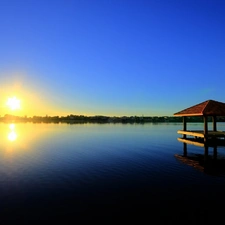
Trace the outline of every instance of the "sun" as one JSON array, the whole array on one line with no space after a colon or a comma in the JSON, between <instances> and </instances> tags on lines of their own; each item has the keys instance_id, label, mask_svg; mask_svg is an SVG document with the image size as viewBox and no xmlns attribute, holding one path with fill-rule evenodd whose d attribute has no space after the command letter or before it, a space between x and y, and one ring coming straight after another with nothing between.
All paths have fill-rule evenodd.
<instances>
[{"instance_id":1,"label":"sun","mask_svg":"<svg viewBox=\"0 0 225 225\"><path fill-rule=\"evenodd\" d=\"M16 110L21 109L21 101L14 96L15 97L9 97L7 100L6 105L12 110Z\"/></svg>"}]
</instances>

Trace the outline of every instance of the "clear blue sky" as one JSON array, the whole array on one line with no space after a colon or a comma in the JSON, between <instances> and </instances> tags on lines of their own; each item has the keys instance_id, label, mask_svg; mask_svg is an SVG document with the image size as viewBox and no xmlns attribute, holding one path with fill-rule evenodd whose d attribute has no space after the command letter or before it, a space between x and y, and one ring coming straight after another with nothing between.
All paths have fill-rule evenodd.
<instances>
[{"instance_id":1,"label":"clear blue sky","mask_svg":"<svg viewBox=\"0 0 225 225\"><path fill-rule=\"evenodd\" d=\"M73 114L96 115L105 115L170 116L177 111L209 99L225 102L225 0L213 0L37 0L0 0L0 92L1 104L5 101L3 97L14 94L24 102L23 114L48 115ZM0 114L4 115L4 109L2 105Z\"/></svg>"}]
</instances>

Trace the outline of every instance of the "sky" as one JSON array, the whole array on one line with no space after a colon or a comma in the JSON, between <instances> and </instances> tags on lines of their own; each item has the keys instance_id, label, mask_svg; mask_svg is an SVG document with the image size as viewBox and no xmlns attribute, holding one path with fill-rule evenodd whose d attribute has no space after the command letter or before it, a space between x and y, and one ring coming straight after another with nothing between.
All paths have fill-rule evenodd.
<instances>
[{"instance_id":1,"label":"sky","mask_svg":"<svg viewBox=\"0 0 225 225\"><path fill-rule=\"evenodd\" d=\"M225 103L225 0L37 0L0 0L0 116L10 113L24 116L67 115L71 114L78 115L137 116L171 116L176 112L201 102L211 99ZM15 95L21 102L21 110L10 112L6 105L7 99Z\"/></svg>"}]
</instances>

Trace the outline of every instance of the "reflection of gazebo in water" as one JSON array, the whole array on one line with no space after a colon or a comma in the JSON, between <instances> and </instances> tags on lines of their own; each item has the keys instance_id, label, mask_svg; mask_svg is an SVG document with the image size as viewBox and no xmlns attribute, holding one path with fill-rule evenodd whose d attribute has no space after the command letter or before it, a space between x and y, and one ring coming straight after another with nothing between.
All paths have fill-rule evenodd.
<instances>
[{"instance_id":1,"label":"reflection of gazebo in water","mask_svg":"<svg viewBox=\"0 0 225 225\"><path fill-rule=\"evenodd\" d=\"M214 144L215 145L199 145L197 141L195 142L188 142L182 141L183 143L183 154L176 154L174 155L176 159L185 164L191 166L200 171L210 175L219 176L225 176L225 156L224 151L218 157L217 151L217 147L223 147L225 151L225 143L218 143L218 145ZM187 148L187 144L193 144L202 147L204 147L204 154L194 153L193 152L188 154ZM213 148L213 154L208 154L208 150L210 146L211 147Z\"/></svg>"},{"instance_id":2,"label":"reflection of gazebo in water","mask_svg":"<svg viewBox=\"0 0 225 225\"><path fill-rule=\"evenodd\" d=\"M183 116L183 130L178 130L178 133L183 135L183 138L178 138L179 141L183 142L183 155L174 155L178 160L199 170L206 173L214 175L221 175L221 174L225 175L225 158L217 158L217 147L221 146L225 146L225 131L218 131L217 128L216 120L218 116L225 116L225 103L220 102L211 100L209 100L193 106L192 106L174 114L174 116ZM204 119L204 130L187 130L187 117L191 117L194 116L202 116ZM197 154L187 155L187 144L193 144L197 146L204 147L204 154ZM208 130L208 117L212 117L213 126L212 130ZM213 146L213 156L208 156L208 148ZM191 136L192 138L188 137L186 136Z\"/></svg>"},{"instance_id":3,"label":"reflection of gazebo in water","mask_svg":"<svg viewBox=\"0 0 225 225\"><path fill-rule=\"evenodd\" d=\"M210 156L211 155L201 154L197 154L185 155L187 156L176 154L174 155L176 159L180 161L180 162L190 166L193 167L199 171L203 172L209 175L220 176L225 176L225 157L217 157L216 151L215 153L214 151L214 155Z\"/></svg>"}]
</instances>

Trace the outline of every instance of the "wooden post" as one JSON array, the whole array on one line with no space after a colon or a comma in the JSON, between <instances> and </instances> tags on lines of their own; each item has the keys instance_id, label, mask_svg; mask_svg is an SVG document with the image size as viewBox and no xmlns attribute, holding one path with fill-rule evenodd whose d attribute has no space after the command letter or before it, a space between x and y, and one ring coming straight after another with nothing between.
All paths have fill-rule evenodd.
<instances>
[{"instance_id":1,"label":"wooden post","mask_svg":"<svg viewBox=\"0 0 225 225\"><path fill-rule=\"evenodd\" d=\"M187 127L187 121L185 116L183 116L183 131L186 131ZM183 136L184 140L186 137L186 135L184 133Z\"/></svg>"},{"instance_id":2,"label":"wooden post","mask_svg":"<svg viewBox=\"0 0 225 225\"><path fill-rule=\"evenodd\" d=\"M217 159L217 146L215 144L213 153L214 159Z\"/></svg>"},{"instance_id":3,"label":"wooden post","mask_svg":"<svg viewBox=\"0 0 225 225\"><path fill-rule=\"evenodd\" d=\"M204 149L204 159L207 160L208 156L208 146L209 145L205 144Z\"/></svg>"},{"instance_id":4,"label":"wooden post","mask_svg":"<svg viewBox=\"0 0 225 225\"><path fill-rule=\"evenodd\" d=\"M208 120L207 116L204 116L204 142L206 142L208 137Z\"/></svg>"},{"instance_id":5,"label":"wooden post","mask_svg":"<svg viewBox=\"0 0 225 225\"><path fill-rule=\"evenodd\" d=\"M216 116L212 116L213 126L213 131L217 131L216 118Z\"/></svg>"},{"instance_id":6,"label":"wooden post","mask_svg":"<svg viewBox=\"0 0 225 225\"><path fill-rule=\"evenodd\" d=\"M186 157L187 155L187 143L183 143L183 156Z\"/></svg>"}]
</instances>

